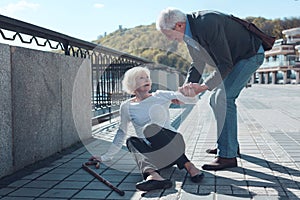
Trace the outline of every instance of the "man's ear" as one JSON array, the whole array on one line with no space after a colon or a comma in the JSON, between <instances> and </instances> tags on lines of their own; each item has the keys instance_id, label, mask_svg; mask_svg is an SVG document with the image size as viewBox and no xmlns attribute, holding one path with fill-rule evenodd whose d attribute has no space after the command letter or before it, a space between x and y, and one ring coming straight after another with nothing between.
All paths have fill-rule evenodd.
<instances>
[{"instance_id":1,"label":"man's ear","mask_svg":"<svg viewBox=\"0 0 300 200\"><path fill-rule=\"evenodd\" d=\"M178 22L178 26L181 28L182 27L182 23L180 22Z\"/></svg>"},{"instance_id":2,"label":"man's ear","mask_svg":"<svg viewBox=\"0 0 300 200\"><path fill-rule=\"evenodd\" d=\"M180 29L178 30L185 29L185 22L178 22L177 21L176 26L178 29L176 30Z\"/></svg>"}]
</instances>

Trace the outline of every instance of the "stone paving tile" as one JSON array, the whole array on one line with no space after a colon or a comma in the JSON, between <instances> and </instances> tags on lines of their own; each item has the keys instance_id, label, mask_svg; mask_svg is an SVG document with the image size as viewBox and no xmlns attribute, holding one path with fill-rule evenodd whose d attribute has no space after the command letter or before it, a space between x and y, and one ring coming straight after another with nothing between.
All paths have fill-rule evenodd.
<instances>
[{"instance_id":1,"label":"stone paving tile","mask_svg":"<svg viewBox=\"0 0 300 200\"><path fill-rule=\"evenodd\" d=\"M0 196L4 196L10 193L15 190L17 189L13 188L1 188L0 191Z\"/></svg>"},{"instance_id":2,"label":"stone paving tile","mask_svg":"<svg viewBox=\"0 0 300 200\"><path fill-rule=\"evenodd\" d=\"M59 182L60 181L48 181L46 180L44 181L35 180L23 186L25 188L44 188L48 189L46 188L51 188Z\"/></svg>"},{"instance_id":3,"label":"stone paving tile","mask_svg":"<svg viewBox=\"0 0 300 200\"><path fill-rule=\"evenodd\" d=\"M203 195L207 195L213 193L215 193L216 192L215 187L216 189L215 185L210 185L206 186L204 185L200 185L198 190L197 194Z\"/></svg>"},{"instance_id":4,"label":"stone paving tile","mask_svg":"<svg viewBox=\"0 0 300 200\"><path fill-rule=\"evenodd\" d=\"M30 180L35 179L43 174L44 173L32 173L28 175L27 175L21 178L24 180L29 179Z\"/></svg>"},{"instance_id":5,"label":"stone paving tile","mask_svg":"<svg viewBox=\"0 0 300 200\"><path fill-rule=\"evenodd\" d=\"M195 200L210 200L214 199L215 200L216 198L216 194L212 193L204 194L193 194L184 192L182 193L181 194L181 195L179 199Z\"/></svg>"},{"instance_id":6,"label":"stone paving tile","mask_svg":"<svg viewBox=\"0 0 300 200\"><path fill-rule=\"evenodd\" d=\"M67 199L71 198L74 194L80 191L81 190L69 189L51 189L49 190L40 196L43 197L59 198L63 198Z\"/></svg>"},{"instance_id":7,"label":"stone paving tile","mask_svg":"<svg viewBox=\"0 0 300 200\"><path fill-rule=\"evenodd\" d=\"M30 180L18 180L16 181L15 181L12 183L7 186L9 187L21 187L26 184L30 182Z\"/></svg>"},{"instance_id":8,"label":"stone paving tile","mask_svg":"<svg viewBox=\"0 0 300 200\"><path fill-rule=\"evenodd\" d=\"M90 182L80 181L63 181L58 184L54 186L54 188L59 189L80 189L87 186L89 183ZM96 189L100 189L98 188L93 188Z\"/></svg>"},{"instance_id":9,"label":"stone paving tile","mask_svg":"<svg viewBox=\"0 0 300 200\"><path fill-rule=\"evenodd\" d=\"M68 174L57 174L49 173L47 174L46 174L42 176L37 178L37 180L46 180L59 181L64 179L70 175Z\"/></svg>"},{"instance_id":10,"label":"stone paving tile","mask_svg":"<svg viewBox=\"0 0 300 200\"><path fill-rule=\"evenodd\" d=\"M8 196L25 197L36 197L40 195L48 189L36 188L21 188L13 192L8 194Z\"/></svg>"},{"instance_id":11,"label":"stone paving tile","mask_svg":"<svg viewBox=\"0 0 300 200\"><path fill-rule=\"evenodd\" d=\"M109 190L82 190L74 196L73 195L73 199L79 199L77 198L82 199L104 199L112 192Z\"/></svg>"}]
</instances>

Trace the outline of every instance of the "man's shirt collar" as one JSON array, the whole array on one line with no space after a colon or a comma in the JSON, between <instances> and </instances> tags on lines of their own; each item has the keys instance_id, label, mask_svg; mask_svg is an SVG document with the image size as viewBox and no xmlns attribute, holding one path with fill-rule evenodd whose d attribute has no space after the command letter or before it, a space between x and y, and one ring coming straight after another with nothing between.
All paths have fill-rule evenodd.
<instances>
[{"instance_id":1,"label":"man's shirt collar","mask_svg":"<svg viewBox=\"0 0 300 200\"><path fill-rule=\"evenodd\" d=\"M186 19L186 24L184 36L184 40L186 43L187 39L191 38L190 39L193 37L192 36L192 35L189 22L187 17Z\"/></svg>"},{"instance_id":2,"label":"man's shirt collar","mask_svg":"<svg viewBox=\"0 0 300 200\"><path fill-rule=\"evenodd\" d=\"M197 50L200 50L199 45L196 41L194 41L190 27L190 25L187 17L186 21L186 25L185 32L183 38L184 42L189 46L190 46Z\"/></svg>"}]
</instances>

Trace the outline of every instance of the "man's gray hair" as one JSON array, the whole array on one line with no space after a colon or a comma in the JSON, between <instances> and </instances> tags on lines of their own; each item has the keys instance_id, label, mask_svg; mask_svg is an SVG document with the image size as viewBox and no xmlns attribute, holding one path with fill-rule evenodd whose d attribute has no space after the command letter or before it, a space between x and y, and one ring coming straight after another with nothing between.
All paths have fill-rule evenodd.
<instances>
[{"instance_id":1,"label":"man's gray hair","mask_svg":"<svg viewBox=\"0 0 300 200\"><path fill-rule=\"evenodd\" d=\"M186 14L179 10L175 8L168 7L161 11L156 21L156 26L157 30L172 30L174 29L177 22L186 22Z\"/></svg>"}]
</instances>

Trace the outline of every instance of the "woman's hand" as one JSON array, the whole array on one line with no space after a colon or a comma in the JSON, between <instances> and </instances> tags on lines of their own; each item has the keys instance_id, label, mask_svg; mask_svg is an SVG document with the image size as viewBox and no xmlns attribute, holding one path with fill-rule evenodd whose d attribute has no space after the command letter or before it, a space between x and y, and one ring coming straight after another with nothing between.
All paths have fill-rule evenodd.
<instances>
[{"instance_id":1,"label":"woman's hand","mask_svg":"<svg viewBox=\"0 0 300 200\"><path fill-rule=\"evenodd\" d=\"M101 157L96 156L92 156L89 160L90 161L95 161L102 162Z\"/></svg>"},{"instance_id":2,"label":"woman's hand","mask_svg":"<svg viewBox=\"0 0 300 200\"><path fill-rule=\"evenodd\" d=\"M178 88L179 92L180 92L185 96L192 97L196 96L196 94L192 86L192 83L187 83L189 84L184 84L183 86Z\"/></svg>"},{"instance_id":3,"label":"woman's hand","mask_svg":"<svg viewBox=\"0 0 300 200\"><path fill-rule=\"evenodd\" d=\"M184 95L186 96L193 97L202 92L203 92L209 88L204 84L201 85L197 83L188 83L186 84L185 84L181 87L179 87L179 91Z\"/></svg>"},{"instance_id":4,"label":"woman's hand","mask_svg":"<svg viewBox=\"0 0 300 200\"><path fill-rule=\"evenodd\" d=\"M86 164L89 165L95 165L95 166L97 169L100 168L100 163L102 162L101 158L94 156L92 156Z\"/></svg>"},{"instance_id":5,"label":"woman's hand","mask_svg":"<svg viewBox=\"0 0 300 200\"><path fill-rule=\"evenodd\" d=\"M177 105L183 104L184 104L184 103L177 99L173 99L170 101L174 104L179 104Z\"/></svg>"}]
</instances>

